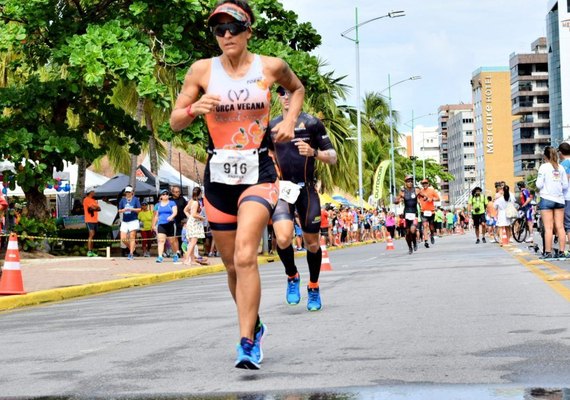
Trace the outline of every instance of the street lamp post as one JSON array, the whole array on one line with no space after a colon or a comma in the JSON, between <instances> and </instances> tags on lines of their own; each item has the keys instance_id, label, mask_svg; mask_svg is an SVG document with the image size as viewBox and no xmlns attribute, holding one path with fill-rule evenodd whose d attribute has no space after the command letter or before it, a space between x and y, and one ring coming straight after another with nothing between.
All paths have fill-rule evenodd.
<instances>
[{"instance_id":1,"label":"street lamp post","mask_svg":"<svg viewBox=\"0 0 570 400\"><path fill-rule=\"evenodd\" d=\"M416 80L421 79L421 76L412 76L408 78L404 79L393 84L391 84L390 74L388 74L388 87L379 93L381 93L386 90L388 90L389 110L389 116L390 138L390 151L391 171L391 175L392 181L394 185L394 191L396 186L395 171L395 165L394 156L395 148L394 144L393 123L392 101L391 92L392 87L409 80ZM390 200L392 204L393 198L395 194L392 189L390 192Z\"/></svg>"},{"instance_id":2,"label":"street lamp post","mask_svg":"<svg viewBox=\"0 0 570 400\"><path fill-rule=\"evenodd\" d=\"M391 11L384 15L364 21L360 23L358 21L358 8L355 6L355 25L341 33L342 37L352 41L355 43L356 57L356 99L357 121L357 140L358 162L358 181L359 205L361 209L363 206L363 189L362 166L362 143L361 120L361 109L360 86L360 68L359 45L359 41L358 28L366 24L386 17L391 18L401 17L405 16L404 11ZM347 34L355 30L355 38L348 37Z\"/></svg>"}]
</instances>

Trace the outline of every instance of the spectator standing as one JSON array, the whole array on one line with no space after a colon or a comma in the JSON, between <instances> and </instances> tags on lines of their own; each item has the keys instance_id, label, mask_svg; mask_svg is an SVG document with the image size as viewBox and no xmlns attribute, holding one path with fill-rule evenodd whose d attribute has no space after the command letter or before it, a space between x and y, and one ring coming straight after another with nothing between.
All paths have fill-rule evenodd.
<instances>
[{"instance_id":1,"label":"spectator standing","mask_svg":"<svg viewBox=\"0 0 570 400\"><path fill-rule=\"evenodd\" d=\"M134 253L136 245L136 239L137 231L140 230L140 223L138 218L138 214L141 210L141 205L138 197L134 196L134 191L131 185L125 187L124 192L124 197L122 197L119 203L118 210L119 214L122 214L122 221L120 227L120 236L122 241L129 248L128 260L134 260Z\"/></svg>"},{"instance_id":2,"label":"spectator standing","mask_svg":"<svg viewBox=\"0 0 570 400\"><path fill-rule=\"evenodd\" d=\"M553 236L554 229L558 238L560 251L566 255L565 248L566 241L564 229L564 213L565 203L564 192L568 187L568 179L564 167L558 163L558 155L555 148L548 146L544 148L544 158L545 162L539 167L536 186L540 191L540 199L539 208L544 228L544 253L542 258L547 259L556 257L552 254Z\"/></svg>"},{"instance_id":3,"label":"spectator standing","mask_svg":"<svg viewBox=\"0 0 570 400\"><path fill-rule=\"evenodd\" d=\"M395 238L395 234L396 220L394 212L390 211L387 215L386 217L385 224L387 230L390 236L390 238L394 239Z\"/></svg>"},{"instance_id":4,"label":"spectator standing","mask_svg":"<svg viewBox=\"0 0 570 400\"><path fill-rule=\"evenodd\" d=\"M175 217L177 213L177 207L175 202L169 199L170 193L164 188L160 193L159 199L154 209L153 226L157 234L157 241L158 253L156 261L158 263L162 263L165 244L167 239L172 247L173 248L178 245L175 235ZM179 262L179 257L176 252L173 257L173 262Z\"/></svg>"},{"instance_id":5,"label":"spectator standing","mask_svg":"<svg viewBox=\"0 0 570 400\"><path fill-rule=\"evenodd\" d=\"M569 179L570 179L570 143L564 142L559 145L558 149L560 156L560 165L562 165ZM564 190L565 207L564 210L564 227L566 234L566 239L570 238L570 187ZM532 225L529 224L529 228L531 233L531 238L533 237L532 232ZM529 204L530 212L532 212L532 206L533 205Z\"/></svg>"},{"instance_id":6,"label":"spectator standing","mask_svg":"<svg viewBox=\"0 0 570 400\"><path fill-rule=\"evenodd\" d=\"M498 211L497 218L497 222L496 226L504 231L507 237L508 241L510 241L511 235L511 226L512 220L507 215L507 211L506 211L510 204L514 205L514 197L510 193L510 189L508 185L504 185L502 188L502 195L494 200L494 206ZM501 247L504 244L501 242Z\"/></svg>"},{"instance_id":7,"label":"spectator standing","mask_svg":"<svg viewBox=\"0 0 570 400\"><path fill-rule=\"evenodd\" d=\"M143 201L141 204L141 210L138 214L138 217L141 227L140 231L142 239L142 249L144 257L150 257L150 250L152 242L153 236L153 232L152 225L154 214L153 210L150 208L147 201Z\"/></svg>"},{"instance_id":8,"label":"spectator standing","mask_svg":"<svg viewBox=\"0 0 570 400\"><path fill-rule=\"evenodd\" d=\"M196 258L195 248L199 239L205 239L205 234L203 222L206 218L201 214L202 208L199 201L202 195L201 187L195 187L192 192L192 197L184 209L184 212L187 218L186 227L186 238L188 242L188 249L186 255L185 264L193 266L209 264Z\"/></svg>"},{"instance_id":9,"label":"spectator standing","mask_svg":"<svg viewBox=\"0 0 570 400\"><path fill-rule=\"evenodd\" d=\"M176 204L177 208L180 212L176 216L174 221L175 225L175 235L177 239L173 248L172 246L172 251L180 257L180 247L182 243L182 236L181 232L184 225L185 214L182 211L186 208L187 202L182 193L181 186L177 185L172 185L170 191L171 189L171 200Z\"/></svg>"},{"instance_id":10,"label":"spectator standing","mask_svg":"<svg viewBox=\"0 0 570 400\"><path fill-rule=\"evenodd\" d=\"M486 220L487 232L491 243L495 243L497 241L494 239L495 235L494 232L496 228L496 225L498 213L496 208L494 206L494 201L492 196L487 196L486 216Z\"/></svg>"},{"instance_id":11,"label":"spectator standing","mask_svg":"<svg viewBox=\"0 0 570 400\"><path fill-rule=\"evenodd\" d=\"M98 226L98 220L99 212L101 209L99 205L97 200L94 198L95 194L95 188L88 188L86 192L86 196L83 201L84 215L84 219L88 230L88 234L87 249L88 249L87 256L90 257L96 257L97 255L93 250L93 240L96 234Z\"/></svg>"},{"instance_id":12,"label":"spectator standing","mask_svg":"<svg viewBox=\"0 0 570 400\"><path fill-rule=\"evenodd\" d=\"M321 215L320 230L321 236L325 238L325 243L328 248L330 245L330 238L329 234L330 228L329 215L326 204L325 204L321 206Z\"/></svg>"},{"instance_id":13,"label":"spectator standing","mask_svg":"<svg viewBox=\"0 0 570 400\"><path fill-rule=\"evenodd\" d=\"M454 231L454 223L455 215L453 211L452 210L448 210L445 215L446 221L447 234L451 235Z\"/></svg>"},{"instance_id":14,"label":"spectator standing","mask_svg":"<svg viewBox=\"0 0 570 400\"><path fill-rule=\"evenodd\" d=\"M533 243L533 238L534 216L532 203L533 197L526 185L524 181L519 181L517 185L520 191L520 195L519 202L520 205L519 210L523 212L527 225L529 233L529 237L524 240L528 243ZM560 163L565 169L567 172L567 176L570 171L570 160L565 160ZM568 227L567 231L570 231L570 214L568 217ZM566 143L562 143L568 146L569 156L570 158L570 146ZM568 193L565 192L565 199ZM569 202L570 201L570 197L568 197ZM566 220L565 223L566 226Z\"/></svg>"},{"instance_id":15,"label":"spectator standing","mask_svg":"<svg viewBox=\"0 0 570 400\"><path fill-rule=\"evenodd\" d=\"M442 208L440 207L436 210L434 219L436 234L441 238L443 235L444 214L444 213Z\"/></svg>"}]
</instances>

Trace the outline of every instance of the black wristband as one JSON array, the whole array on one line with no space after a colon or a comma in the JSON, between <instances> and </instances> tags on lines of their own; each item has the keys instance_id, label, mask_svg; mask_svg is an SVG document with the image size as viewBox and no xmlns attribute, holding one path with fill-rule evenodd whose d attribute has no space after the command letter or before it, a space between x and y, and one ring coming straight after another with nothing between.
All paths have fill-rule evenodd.
<instances>
[{"instance_id":1,"label":"black wristband","mask_svg":"<svg viewBox=\"0 0 570 400\"><path fill-rule=\"evenodd\" d=\"M318 154L318 149L313 149L314 153L313 152L313 157L314 157L316 158Z\"/></svg>"}]
</instances>

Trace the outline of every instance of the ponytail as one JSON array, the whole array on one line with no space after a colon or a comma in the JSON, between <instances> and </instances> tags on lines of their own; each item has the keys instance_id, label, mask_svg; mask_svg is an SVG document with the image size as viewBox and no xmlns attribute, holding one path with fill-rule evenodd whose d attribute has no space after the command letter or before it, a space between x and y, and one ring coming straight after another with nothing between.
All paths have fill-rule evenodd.
<instances>
[{"instance_id":1,"label":"ponytail","mask_svg":"<svg viewBox=\"0 0 570 400\"><path fill-rule=\"evenodd\" d=\"M559 167L558 162L558 155L557 151L554 147L548 146L544 148L544 155L546 158L551 164L556 171Z\"/></svg>"},{"instance_id":2,"label":"ponytail","mask_svg":"<svg viewBox=\"0 0 570 400\"><path fill-rule=\"evenodd\" d=\"M503 188L503 196L505 200L506 201L508 202L510 198L510 189L508 185L505 185Z\"/></svg>"}]
</instances>

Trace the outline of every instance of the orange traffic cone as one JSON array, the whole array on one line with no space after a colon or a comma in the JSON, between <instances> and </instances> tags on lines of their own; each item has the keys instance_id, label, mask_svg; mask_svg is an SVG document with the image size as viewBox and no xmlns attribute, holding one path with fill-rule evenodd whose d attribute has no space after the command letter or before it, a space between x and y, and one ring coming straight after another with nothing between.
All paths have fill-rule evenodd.
<instances>
[{"instance_id":1,"label":"orange traffic cone","mask_svg":"<svg viewBox=\"0 0 570 400\"><path fill-rule=\"evenodd\" d=\"M502 227L501 230L501 245L508 245L509 243L509 241L506 232L506 228Z\"/></svg>"},{"instance_id":2,"label":"orange traffic cone","mask_svg":"<svg viewBox=\"0 0 570 400\"><path fill-rule=\"evenodd\" d=\"M13 232L10 237L5 258L2 275L0 279L0 295L11 295L26 294L23 287L23 281L20 266L20 257L18 247L17 235Z\"/></svg>"},{"instance_id":3,"label":"orange traffic cone","mask_svg":"<svg viewBox=\"0 0 570 400\"><path fill-rule=\"evenodd\" d=\"M326 245L324 237L321 237L321 244L322 258L320 271L332 271L332 266L331 266L329 257L328 252L326 248Z\"/></svg>"},{"instance_id":4,"label":"orange traffic cone","mask_svg":"<svg viewBox=\"0 0 570 400\"><path fill-rule=\"evenodd\" d=\"M386 244L386 249L387 251L396 249L394 247L393 241L391 237L392 236L388 236Z\"/></svg>"}]
</instances>

